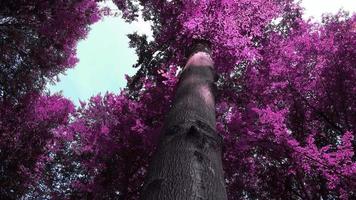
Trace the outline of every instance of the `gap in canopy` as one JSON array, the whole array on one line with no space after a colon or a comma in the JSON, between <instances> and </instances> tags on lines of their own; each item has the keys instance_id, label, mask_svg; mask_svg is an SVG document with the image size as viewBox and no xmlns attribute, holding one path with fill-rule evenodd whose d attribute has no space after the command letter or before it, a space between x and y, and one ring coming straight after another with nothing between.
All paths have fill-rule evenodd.
<instances>
[{"instance_id":1,"label":"gap in canopy","mask_svg":"<svg viewBox=\"0 0 356 200\"><path fill-rule=\"evenodd\" d=\"M126 22L119 16L105 16L99 21L92 25L86 39L78 42L77 51L77 57L79 61L74 68L68 69L65 73L58 76L59 81L54 84L47 84L47 90L51 93L60 93L67 98L73 101L74 105L79 105L79 101L86 101L91 97L97 95L98 93L105 94L106 92L119 93L121 89L125 87L127 82L125 78L125 74L130 75L134 75L137 70L131 66L136 63L137 57L135 50L129 47L129 41L127 34L133 33L137 31L140 34L146 34L149 40L152 40L152 35L151 24L143 20L141 16L135 21L131 23ZM115 12L118 8L110 1L106 1L99 6L102 7L108 7Z\"/></svg>"}]
</instances>

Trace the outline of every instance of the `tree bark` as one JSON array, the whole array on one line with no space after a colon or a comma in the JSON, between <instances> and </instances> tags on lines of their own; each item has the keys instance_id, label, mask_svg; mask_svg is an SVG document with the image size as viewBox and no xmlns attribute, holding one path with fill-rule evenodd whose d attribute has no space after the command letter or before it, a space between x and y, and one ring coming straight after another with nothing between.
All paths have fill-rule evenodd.
<instances>
[{"instance_id":1,"label":"tree bark","mask_svg":"<svg viewBox=\"0 0 356 200\"><path fill-rule=\"evenodd\" d=\"M222 141L221 136L217 135L216 128L214 90L215 74L213 68L213 63L209 51L204 51L200 48L194 53L192 53L181 75L173 104L171 109L166 118L165 125L157 150L150 165L143 189L142 196L142 200L223 200L227 199L222 165L221 150Z\"/></svg>"}]
</instances>

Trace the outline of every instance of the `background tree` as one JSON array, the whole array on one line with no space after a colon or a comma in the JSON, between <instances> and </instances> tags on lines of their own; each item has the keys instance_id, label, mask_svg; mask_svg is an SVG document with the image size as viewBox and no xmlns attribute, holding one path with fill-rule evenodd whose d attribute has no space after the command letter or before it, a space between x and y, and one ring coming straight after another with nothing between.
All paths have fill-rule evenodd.
<instances>
[{"instance_id":1,"label":"background tree","mask_svg":"<svg viewBox=\"0 0 356 200\"><path fill-rule=\"evenodd\" d=\"M0 65L1 72L0 83L0 94L1 100L12 100L20 97L29 92L39 91L43 89L47 81L52 81L55 76L76 64L77 60L75 51L77 41L85 37L89 29L88 25L96 22L99 18L99 10L95 0L75 0L67 1L61 0L57 1L35 0L37 1L23 0L19 1L3 0L0 4L0 36L1 40L0 45L1 50Z\"/></svg>"},{"instance_id":2,"label":"background tree","mask_svg":"<svg viewBox=\"0 0 356 200\"><path fill-rule=\"evenodd\" d=\"M91 24L97 21L100 17L99 9L95 0L61 0L57 1L37 0L33 1L27 0L14 1L10 0L1 0L0 5L0 137L0 199L18 199L29 190L31 183L35 183L40 179L39 175L48 159L51 144L57 136L53 133L53 129L63 126L68 123L70 114L74 112L74 106L70 101L58 95L49 96L41 93L48 81L53 81L58 74L75 65L77 61L76 54L76 44L79 39L85 38Z\"/></svg>"},{"instance_id":3,"label":"background tree","mask_svg":"<svg viewBox=\"0 0 356 200\"><path fill-rule=\"evenodd\" d=\"M14 107L4 105L0 108L1 114L1 118L0 131L1 135L0 146L0 168L0 197L4 199L20 199L28 190L31 184L37 184L41 179L41 173L44 168L45 163L49 160L48 154L56 140L57 135L53 133L53 129L64 126L68 123L70 114L74 112L74 105L68 100L58 95L48 96L28 95L25 102L21 102L24 106L15 110Z\"/></svg>"},{"instance_id":4,"label":"background tree","mask_svg":"<svg viewBox=\"0 0 356 200\"><path fill-rule=\"evenodd\" d=\"M354 131L355 117L353 113L352 100L355 95L350 84L355 78L355 70L351 68L353 62L340 56L356 53L348 47L355 46L351 38L355 36L353 28L355 21L354 17L349 18L341 13L336 16L324 17L324 25L312 25L300 20L288 21L282 20L278 25L273 27L269 37L264 41L263 59L246 67L245 76L237 76L235 87L242 91L238 97L236 92L223 93L222 97L234 99L238 104L220 104L226 113L221 116L227 123L222 126L229 138L233 137L232 150L229 156L233 161L225 166L232 164L226 172L232 172L227 177L251 177L246 182L233 178L231 187L238 199L244 192L233 190L233 188L245 188L253 197L303 199L314 199L318 198L329 199L338 198L347 199L347 193L352 200L354 194L352 189L355 184L354 136ZM343 105L349 105L347 111L343 112L337 111ZM250 155L248 162L241 162L246 155ZM335 89L335 85L342 85L342 89ZM286 33L285 26L291 26ZM236 156L236 151L240 151L240 156ZM251 176L251 170L255 175Z\"/></svg>"}]
</instances>

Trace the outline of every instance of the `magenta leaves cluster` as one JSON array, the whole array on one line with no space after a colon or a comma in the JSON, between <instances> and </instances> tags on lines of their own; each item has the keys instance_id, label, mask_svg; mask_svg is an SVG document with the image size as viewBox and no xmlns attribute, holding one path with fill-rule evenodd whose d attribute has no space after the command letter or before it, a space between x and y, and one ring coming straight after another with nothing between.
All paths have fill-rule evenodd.
<instances>
[{"instance_id":1,"label":"magenta leaves cluster","mask_svg":"<svg viewBox=\"0 0 356 200\"><path fill-rule=\"evenodd\" d=\"M158 136L170 106L181 68L186 60L187 47L196 39L207 41L212 44L212 52L219 78L217 82L217 128L225 141L223 159L228 199L353 199L356 195L355 130L356 118L355 86L356 74L356 17L341 12L334 16L324 16L322 24L314 24L301 18L302 11L299 5L287 0L221 0L183 1L139 0L135 1L121 0L114 1L127 21L133 21L141 11L145 20L152 20L154 41L148 43L145 36L131 35L131 46L135 47L139 57L137 65L139 69L137 75L128 78L129 86L117 94L96 95L76 109L70 101L58 95L37 95L47 80L75 64L75 43L88 33L88 25L98 20L100 16L97 1L85 0L81 1L22 1L18 4L11 1L0 2L0 37L5 42L0 44L0 48L5 50L0 59L1 70L10 77L1 85L0 152L0 196L9 199L24 198L81 199L138 199L150 158L156 147Z\"/></svg>"}]
</instances>

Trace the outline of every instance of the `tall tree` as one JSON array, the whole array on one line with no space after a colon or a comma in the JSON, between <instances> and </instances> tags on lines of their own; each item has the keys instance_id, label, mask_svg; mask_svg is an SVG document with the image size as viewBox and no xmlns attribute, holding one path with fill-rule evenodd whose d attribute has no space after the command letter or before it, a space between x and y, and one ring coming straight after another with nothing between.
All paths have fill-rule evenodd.
<instances>
[{"instance_id":1,"label":"tall tree","mask_svg":"<svg viewBox=\"0 0 356 200\"><path fill-rule=\"evenodd\" d=\"M355 95L354 83L356 79L355 60L355 30L356 18L345 13L324 17L322 24L312 24L303 20L301 8L291 1L269 0L164 1L158 0L115 0L125 19L134 20L140 8L145 19L153 22L153 41L148 42L145 36L130 35L130 46L135 47L139 58L136 65L139 69L136 75L128 78L128 87L118 94L97 95L74 111L70 103L60 96L22 99L26 112L16 112L19 118L11 118L12 107L0 107L8 113L1 121L1 148L11 153L1 155L6 171L0 171L5 174L5 186L2 194L13 195L12 190L20 192L18 196L8 196L17 199L27 186L29 178L38 180L24 198L81 199L139 199L140 195L147 198L161 198L169 187L163 183L181 177L188 185L177 185L171 190L178 195L186 195L190 198L206 198L212 190L204 187L214 178L222 180L221 176L204 176L209 156L219 160L219 143L216 131L222 136L224 180L228 199L354 199L356 183L355 142ZM210 89L214 74L209 67L191 65L199 57L211 67L210 57L203 53L198 53L186 66L186 56L192 55L192 50L186 47L196 40L209 41L212 47L210 56L215 61L214 68L218 76L216 93ZM174 165L172 170L164 170L168 165L160 165L161 161L168 164L176 157L170 157L166 154L176 148L193 156L177 154L178 158L185 159L192 165ZM181 176L166 176L164 181L158 176L173 174L190 170L201 173L191 173L195 177ZM194 146L202 140L217 142L208 143L217 148L209 152L210 145ZM222 191L222 183L217 181L210 187ZM213 111L212 104L216 109L216 128ZM182 114L184 107L189 107L188 112ZM211 195L220 195L224 198L223 191ZM196 152L184 149L188 145ZM19 96L26 97L25 93L18 92ZM216 94L215 102L210 94ZM18 160L27 156L25 162ZM151 158L153 166L148 168ZM177 75L182 68L180 79ZM176 198L173 193L166 194ZM11 137L19 135L28 137Z\"/></svg>"},{"instance_id":2,"label":"tall tree","mask_svg":"<svg viewBox=\"0 0 356 200\"><path fill-rule=\"evenodd\" d=\"M216 133L215 106L214 89L215 75L213 69L213 62L210 53L210 47L202 42L197 42L192 48L195 50L190 56L180 78L172 107L167 117L157 151L149 168L146 182L143 190L142 199L227 199L222 168L221 152L222 138Z\"/></svg>"},{"instance_id":3,"label":"tall tree","mask_svg":"<svg viewBox=\"0 0 356 200\"><path fill-rule=\"evenodd\" d=\"M217 131L223 136L223 160L227 193L228 199L354 199L355 176L354 143L355 106L353 99L355 93L352 83L355 79L354 60L355 17L340 13L338 15L325 17L323 24L313 24L303 21L300 6L287 1L140 1L146 19L153 21L154 38L153 42L147 42L144 36L131 35L131 46L136 47L139 58L137 65L139 69L138 74L129 79L129 88L118 95L109 94L92 98L87 105L83 105L78 111L79 115L65 131L73 134L75 143L73 147L83 168L84 178L76 180L72 187L74 198L139 199L143 178L147 173L148 163L157 142L159 132L166 133L167 128L163 124L163 118L174 103L173 91L179 91L177 78L176 73L180 66L184 67L186 46L196 39L203 39L213 44L212 57L215 62L215 69L218 73L216 106L217 114ZM116 1L128 19L132 20L137 10L131 1ZM159 172L152 172L145 189L150 188L149 180ZM160 191L148 195L160 195ZM181 166L175 166L175 170L179 171Z\"/></svg>"}]
</instances>

